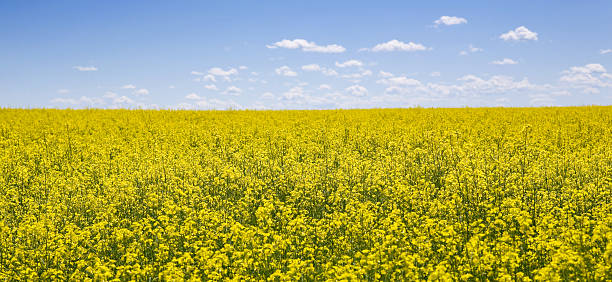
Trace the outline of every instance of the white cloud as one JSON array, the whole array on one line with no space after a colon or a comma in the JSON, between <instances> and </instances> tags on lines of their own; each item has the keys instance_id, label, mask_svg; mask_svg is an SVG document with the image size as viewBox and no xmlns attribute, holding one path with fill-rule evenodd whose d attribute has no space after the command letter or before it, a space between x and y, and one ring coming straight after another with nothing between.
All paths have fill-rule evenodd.
<instances>
[{"instance_id":1,"label":"white cloud","mask_svg":"<svg viewBox=\"0 0 612 282\"><path fill-rule=\"evenodd\" d=\"M51 100L51 103L58 104L65 104L80 107L95 107L104 105L104 101L100 98L81 96L81 97L77 99L69 98L55 98Z\"/></svg>"},{"instance_id":2,"label":"white cloud","mask_svg":"<svg viewBox=\"0 0 612 282\"><path fill-rule=\"evenodd\" d=\"M493 76L489 79L485 79L472 75L467 75L457 79L458 83L453 84L439 83L429 83L425 84L413 79L402 77L396 77L389 79L383 79L376 82L388 85L384 92L388 95L399 95L413 97L426 97L429 99L439 99L446 100L450 97L469 97L473 100L476 97L488 94L506 94L523 91L542 91L551 89L549 85L532 85L526 78L522 80L518 81L508 76Z\"/></svg>"},{"instance_id":3,"label":"white cloud","mask_svg":"<svg viewBox=\"0 0 612 282\"><path fill-rule=\"evenodd\" d=\"M318 89L321 90L330 90L331 88L331 86L327 84L323 84L319 85Z\"/></svg>"},{"instance_id":4,"label":"white cloud","mask_svg":"<svg viewBox=\"0 0 612 282\"><path fill-rule=\"evenodd\" d=\"M459 17L451 16L442 16L434 22L436 26L443 25L452 25L465 24L467 23L467 19Z\"/></svg>"},{"instance_id":5,"label":"white cloud","mask_svg":"<svg viewBox=\"0 0 612 282\"><path fill-rule=\"evenodd\" d=\"M336 66L341 68L350 67L359 67L363 66L363 63L360 61L352 59L353 60L349 60L342 63L336 62L335 63Z\"/></svg>"},{"instance_id":6,"label":"white cloud","mask_svg":"<svg viewBox=\"0 0 612 282\"><path fill-rule=\"evenodd\" d=\"M195 93L191 93L184 97L187 99L194 100L199 100L203 98L201 97Z\"/></svg>"},{"instance_id":7,"label":"white cloud","mask_svg":"<svg viewBox=\"0 0 612 282\"><path fill-rule=\"evenodd\" d=\"M335 70L331 69L324 68L326 69L322 69L322 71L321 71L324 75L329 76L337 76L338 74Z\"/></svg>"},{"instance_id":8,"label":"white cloud","mask_svg":"<svg viewBox=\"0 0 612 282\"><path fill-rule=\"evenodd\" d=\"M538 40L538 33L530 31L529 29L524 26L520 26L515 29L516 30L511 30L504 34L500 35L500 38L506 41L513 40L511 41L533 40Z\"/></svg>"},{"instance_id":9,"label":"white cloud","mask_svg":"<svg viewBox=\"0 0 612 282\"><path fill-rule=\"evenodd\" d=\"M143 89L139 89L133 92L134 95L140 96L140 95L144 96L149 94L149 91L147 89L141 88Z\"/></svg>"},{"instance_id":10,"label":"white cloud","mask_svg":"<svg viewBox=\"0 0 612 282\"><path fill-rule=\"evenodd\" d=\"M381 70L380 72L379 70L379 76L382 77L393 77L393 74L389 72L386 72Z\"/></svg>"},{"instance_id":11,"label":"white cloud","mask_svg":"<svg viewBox=\"0 0 612 282\"><path fill-rule=\"evenodd\" d=\"M78 103L78 101L77 99L67 98L53 98L51 101L51 103L60 104L73 104L73 105Z\"/></svg>"},{"instance_id":12,"label":"white cloud","mask_svg":"<svg viewBox=\"0 0 612 282\"><path fill-rule=\"evenodd\" d=\"M59 94L66 94L70 92L68 89L58 89L57 92Z\"/></svg>"},{"instance_id":13,"label":"white cloud","mask_svg":"<svg viewBox=\"0 0 612 282\"><path fill-rule=\"evenodd\" d=\"M406 51L410 52L417 51L424 51L429 49L421 44L411 42L407 43L394 39L387 42L378 44L370 49L365 48L360 50L368 50L374 52L379 52L402 51Z\"/></svg>"},{"instance_id":14,"label":"white cloud","mask_svg":"<svg viewBox=\"0 0 612 282\"><path fill-rule=\"evenodd\" d=\"M565 73L592 73L596 72L601 73L605 73L607 72L605 68L600 64L591 63L581 67L571 67L569 71L565 71Z\"/></svg>"},{"instance_id":15,"label":"white cloud","mask_svg":"<svg viewBox=\"0 0 612 282\"><path fill-rule=\"evenodd\" d=\"M571 85L578 88L591 87L595 86L598 87L612 87L612 82L608 82L606 81L612 77L612 75L608 74L606 68L600 64L593 63L583 66L576 66L572 67L568 70L562 72L563 75L561 76L560 81Z\"/></svg>"},{"instance_id":16,"label":"white cloud","mask_svg":"<svg viewBox=\"0 0 612 282\"><path fill-rule=\"evenodd\" d=\"M460 54L461 55L468 55L470 53L482 52L484 50L481 48L476 47L471 44L468 46L468 50L461 51Z\"/></svg>"},{"instance_id":17,"label":"white cloud","mask_svg":"<svg viewBox=\"0 0 612 282\"><path fill-rule=\"evenodd\" d=\"M215 77L216 76L214 76L210 74L206 75L205 75L203 79L206 81L216 82L217 81Z\"/></svg>"},{"instance_id":18,"label":"white cloud","mask_svg":"<svg viewBox=\"0 0 612 282\"><path fill-rule=\"evenodd\" d=\"M334 70L323 67L322 67L317 64L308 64L310 65L305 65L300 68L305 71L318 71L327 76L335 76L339 74Z\"/></svg>"},{"instance_id":19,"label":"white cloud","mask_svg":"<svg viewBox=\"0 0 612 282\"><path fill-rule=\"evenodd\" d=\"M103 98L116 98L118 95L116 93L110 91L106 92L103 96Z\"/></svg>"},{"instance_id":20,"label":"white cloud","mask_svg":"<svg viewBox=\"0 0 612 282\"><path fill-rule=\"evenodd\" d=\"M247 68L249 67L243 65L239 66L240 71L241 70L244 70L249 69Z\"/></svg>"},{"instance_id":21,"label":"white cloud","mask_svg":"<svg viewBox=\"0 0 612 282\"><path fill-rule=\"evenodd\" d=\"M276 74L284 76L292 77L297 76L297 73L291 70L291 68L287 66L282 66L276 69L275 70Z\"/></svg>"},{"instance_id":22,"label":"white cloud","mask_svg":"<svg viewBox=\"0 0 612 282\"><path fill-rule=\"evenodd\" d=\"M290 89L282 95L284 99L290 100L294 99L301 98L305 97L303 88L298 86L295 86Z\"/></svg>"},{"instance_id":23,"label":"white cloud","mask_svg":"<svg viewBox=\"0 0 612 282\"><path fill-rule=\"evenodd\" d=\"M599 94L600 92L600 90L598 88L588 87L584 89L583 90L582 92L586 94Z\"/></svg>"},{"instance_id":24,"label":"white cloud","mask_svg":"<svg viewBox=\"0 0 612 282\"><path fill-rule=\"evenodd\" d=\"M271 99L275 97L273 93L269 92L266 92L262 94L261 97L262 98L267 99Z\"/></svg>"},{"instance_id":25,"label":"white cloud","mask_svg":"<svg viewBox=\"0 0 612 282\"><path fill-rule=\"evenodd\" d=\"M533 106L553 106L555 101L556 100L549 95L545 94L532 94L528 96L530 97L529 103Z\"/></svg>"},{"instance_id":26,"label":"white cloud","mask_svg":"<svg viewBox=\"0 0 612 282\"><path fill-rule=\"evenodd\" d=\"M235 86L230 86L226 88L226 89L223 93L223 94L237 96L241 94L242 92L243 91L239 88Z\"/></svg>"},{"instance_id":27,"label":"white cloud","mask_svg":"<svg viewBox=\"0 0 612 282\"><path fill-rule=\"evenodd\" d=\"M469 51L472 52L480 52L484 50L481 48L476 47L470 44L469 47Z\"/></svg>"},{"instance_id":28,"label":"white cloud","mask_svg":"<svg viewBox=\"0 0 612 282\"><path fill-rule=\"evenodd\" d=\"M285 39L275 43L271 45L266 45L267 48L273 49L277 48L298 49L298 48L306 52L332 53L343 53L346 49L342 46L334 44L323 46L318 45L314 42L310 42L306 40L302 39L298 39L290 40Z\"/></svg>"},{"instance_id":29,"label":"white cloud","mask_svg":"<svg viewBox=\"0 0 612 282\"><path fill-rule=\"evenodd\" d=\"M205 88L209 90L217 91L218 89L216 85L212 84L207 84L209 85L204 85L204 89Z\"/></svg>"},{"instance_id":30,"label":"white cloud","mask_svg":"<svg viewBox=\"0 0 612 282\"><path fill-rule=\"evenodd\" d=\"M512 77L499 75L493 76L487 80L481 78L474 75L465 75L457 80L464 83L455 87L458 92L483 94L490 93L502 93L505 91L528 89L536 88L525 78L520 81L515 81Z\"/></svg>"},{"instance_id":31,"label":"white cloud","mask_svg":"<svg viewBox=\"0 0 612 282\"><path fill-rule=\"evenodd\" d=\"M409 78L402 76L400 77L393 77L381 79L377 81L377 83L382 84L394 86L417 86L421 85L421 82L415 79Z\"/></svg>"},{"instance_id":32,"label":"white cloud","mask_svg":"<svg viewBox=\"0 0 612 282\"><path fill-rule=\"evenodd\" d=\"M602 49L601 51L600 49L600 54L605 54L612 53L612 49Z\"/></svg>"},{"instance_id":33,"label":"white cloud","mask_svg":"<svg viewBox=\"0 0 612 282\"><path fill-rule=\"evenodd\" d=\"M431 72L430 75L432 77L438 77L442 74L440 72L434 71L435 72Z\"/></svg>"},{"instance_id":34,"label":"white cloud","mask_svg":"<svg viewBox=\"0 0 612 282\"><path fill-rule=\"evenodd\" d=\"M197 75L201 76L205 74L204 73L197 71L191 71L192 76L193 75Z\"/></svg>"},{"instance_id":35,"label":"white cloud","mask_svg":"<svg viewBox=\"0 0 612 282\"><path fill-rule=\"evenodd\" d=\"M200 100L196 100L192 103L181 103L177 105L177 109L218 109L222 110L233 109L242 109L243 107L235 102L231 100L207 99L203 97Z\"/></svg>"},{"instance_id":36,"label":"white cloud","mask_svg":"<svg viewBox=\"0 0 612 282\"><path fill-rule=\"evenodd\" d=\"M320 71L321 69L321 67L317 64L311 64L307 65L301 66L302 70L309 71Z\"/></svg>"},{"instance_id":37,"label":"white cloud","mask_svg":"<svg viewBox=\"0 0 612 282\"><path fill-rule=\"evenodd\" d=\"M361 78L365 76L369 76L372 75L372 71L370 70L364 70L359 73L347 74L345 74L341 76L342 78L353 79L357 79Z\"/></svg>"},{"instance_id":38,"label":"white cloud","mask_svg":"<svg viewBox=\"0 0 612 282\"><path fill-rule=\"evenodd\" d=\"M368 90L364 87L360 85L353 85L351 86L346 88L345 91L355 96L365 96L368 92Z\"/></svg>"},{"instance_id":39,"label":"white cloud","mask_svg":"<svg viewBox=\"0 0 612 282\"><path fill-rule=\"evenodd\" d=\"M73 68L79 71L97 71L98 69L97 67L93 66L74 66Z\"/></svg>"},{"instance_id":40,"label":"white cloud","mask_svg":"<svg viewBox=\"0 0 612 282\"><path fill-rule=\"evenodd\" d=\"M135 89L136 87L134 85L130 84L126 85L125 85L120 88L124 89Z\"/></svg>"},{"instance_id":41,"label":"white cloud","mask_svg":"<svg viewBox=\"0 0 612 282\"><path fill-rule=\"evenodd\" d=\"M237 69L231 68L226 71L221 68L217 67L214 67L210 69L209 68L208 72L210 75L217 76L227 77L227 76L239 74L238 73Z\"/></svg>"},{"instance_id":42,"label":"white cloud","mask_svg":"<svg viewBox=\"0 0 612 282\"><path fill-rule=\"evenodd\" d=\"M513 60L508 58L503 58L505 59L493 61L490 63L497 65L512 65L517 64L519 63Z\"/></svg>"},{"instance_id":43,"label":"white cloud","mask_svg":"<svg viewBox=\"0 0 612 282\"><path fill-rule=\"evenodd\" d=\"M126 96L122 96L118 97L115 97L112 101L113 104L133 104L134 102L135 101Z\"/></svg>"},{"instance_id":44,"label":"white cloud","mask_svg":"<svg viewBox=\"0 0 612 282\"><path fill-rule=\"evenodd\" d=\"M171 89L175 89L175 86L173 85L171 85L167 88Z\"/></svg>"}]
</instances>

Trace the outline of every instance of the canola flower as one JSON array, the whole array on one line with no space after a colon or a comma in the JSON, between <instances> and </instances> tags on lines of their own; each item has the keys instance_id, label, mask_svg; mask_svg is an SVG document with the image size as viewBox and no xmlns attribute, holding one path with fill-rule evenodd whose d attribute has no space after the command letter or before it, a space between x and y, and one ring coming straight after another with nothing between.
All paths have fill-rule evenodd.
<instances>
[{"instance_id":1,"label":"canola flower","mask_svg":"<svg viewBox=\"0 0 612 282\"><path fill-rule=\"evenodd\" d=\"M252 111L34 110L1 109L0 119L0 280L193 280L264 280L275 281L348 280L499 280L503 281L612 280L612 107L573 107L569 108L481 109L413 109L306 111Z\"/></svg>"}]
</instances>

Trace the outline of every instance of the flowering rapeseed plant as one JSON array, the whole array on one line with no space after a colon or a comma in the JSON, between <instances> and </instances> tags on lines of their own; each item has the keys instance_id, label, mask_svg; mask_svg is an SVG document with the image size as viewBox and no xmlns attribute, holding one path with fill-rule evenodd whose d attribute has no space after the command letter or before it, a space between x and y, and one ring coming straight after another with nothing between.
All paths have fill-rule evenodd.
<instances>
[{"instance_id":1,"label":"flowering rapeseed plant","mask_svg":"<svg viewBox=\"0 0 612 282\"><path fill-rule=\"evenodd\" d=\"M312 111L243 111L39 110L0 109L0 279L39 280L267 280L579 280L612 280L612 107L577 107L571 108L499 109L414 109Z\"/></svg>"}]
</instances>

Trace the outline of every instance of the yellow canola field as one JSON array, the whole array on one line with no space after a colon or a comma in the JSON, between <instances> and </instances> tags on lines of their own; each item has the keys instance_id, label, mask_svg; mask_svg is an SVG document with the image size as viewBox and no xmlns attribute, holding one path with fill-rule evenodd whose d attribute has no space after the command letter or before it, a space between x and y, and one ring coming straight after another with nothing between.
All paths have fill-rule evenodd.
<instances>
[{"instance_id":1,"label":"yellow canola field","mask_svg":"<svg viewBox=\"0 0 612 282\"><path fill-rule=\"evenodd\" d=\"M576 107L568 108L397 109L305 111L34 110L0 109L0 279L43 280L304 280L612 280L612 107Z\"/></svg>"}]
</instances>

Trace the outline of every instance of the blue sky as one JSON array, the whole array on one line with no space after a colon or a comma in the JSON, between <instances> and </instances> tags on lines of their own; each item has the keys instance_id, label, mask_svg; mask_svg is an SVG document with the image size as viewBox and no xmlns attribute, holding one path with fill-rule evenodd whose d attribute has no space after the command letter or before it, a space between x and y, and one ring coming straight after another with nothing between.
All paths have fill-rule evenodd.
<instances>
[{"instance_id":1,"label":"blue sky","mask_svg":"<svg viewBox=\"0 0 612 282\"><path fill-rule=\"evenodd\" d=\"M253 1L0 1L0 107L107 108L256 109L299 109L415 107L611 105L612 98L612 1Z\"/></svg>"}]
</instances>

